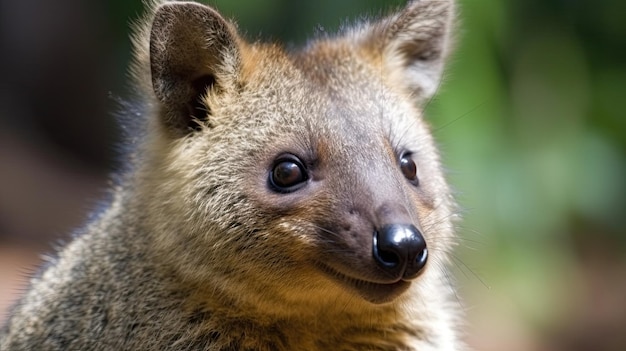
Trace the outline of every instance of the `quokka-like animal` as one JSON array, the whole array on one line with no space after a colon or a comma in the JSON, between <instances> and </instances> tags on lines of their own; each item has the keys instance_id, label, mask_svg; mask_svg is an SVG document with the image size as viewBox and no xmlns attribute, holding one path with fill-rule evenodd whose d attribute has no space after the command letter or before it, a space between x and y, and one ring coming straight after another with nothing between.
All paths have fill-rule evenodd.
<instances>
[{"instance_id":1,"label":"quokka-like animal","mask_svg":"<svg viewBox=\"0 0 626 351\"><path fill-rule=\"evenodd\" d=\"M234 24L209 7L193 2L154 2L135 34L135 61L132 69L143 108L135 118L137 145L128 153L128 166L112 187L110 204L83 228L32 281L29 289L13 309L0 338L0 350L372 350L456 351L465 349L460 332L460 307L447 276L448 253L454 245L456 209L423 108L440 83L455 21L453 1L415 0L386 17L354 24L335 35L321 34L299 50L288 51L276 44L244 41Z\"/></svg>"}]
</instances>

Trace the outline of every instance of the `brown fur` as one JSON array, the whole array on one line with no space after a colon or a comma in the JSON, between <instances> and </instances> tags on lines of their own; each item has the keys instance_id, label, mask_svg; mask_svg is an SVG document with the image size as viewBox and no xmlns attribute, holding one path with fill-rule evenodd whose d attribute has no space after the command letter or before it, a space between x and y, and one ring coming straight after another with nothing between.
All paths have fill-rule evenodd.
<instances>
[{"instance_id":1,"label":"brown fur","mask_svg":"<svg viewBox=\"0 0 626 351\"><path fill-rule=\"evenodd\" d=\"M136 34L136 61L133 70L146 101L146 138L130 157L134 170L113 190L114 198L109 208L68 245L41 275L33 279L31 288L19 304L0 338L1 350L455 350L464 350L458 335L458 303L450 300L451 289L445 271L453 242L456 208L441 168L438 154L420 107L436 90L448 52L453 5L450 1L413 1L396 14L373 23L363 23L335 37L320 38L296 53L287 53L277 45L245 42L237 33L236 27L210 8L189 2L155 4ZM364 293L363 281L379 282L378 270L371 257L373 229L388 222L410 223L421 228L431 254L424 272L396 292ZM303 159L311 176L305 187L290 193L274 192L268 185L268 175L278 156L288 153ZM418 167L419 187L408 183L397 164L403 152L410 152Z\"/></svg>"}]
</instances>

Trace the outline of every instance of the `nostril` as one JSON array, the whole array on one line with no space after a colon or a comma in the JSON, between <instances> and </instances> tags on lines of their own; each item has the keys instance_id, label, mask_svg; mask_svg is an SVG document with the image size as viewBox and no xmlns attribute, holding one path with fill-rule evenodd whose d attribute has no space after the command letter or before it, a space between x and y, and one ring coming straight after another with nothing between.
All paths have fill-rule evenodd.
<instances>
[{"instance_id":1,"label":"nostril","mask_svg":"<svg viewBox=\"0 0 626 351\"><path fill-rule=\"evenodd\" d=\"M425 246L424 249L417 255L415 260L414 262L417 268L420 269L424 267L427 261L428 257L428 250Z\"/></svg>"},{"instance_id":2,"label":"nostril","mask_svg":"<svg viewBox=\"0 0 626 351\"><path fill-rule=\"evenodd\" d=\"M407 280L413 279L417 277L421 273L425 266L427 262L428 258L428 250L425 243L424 239L420 234L421 240L417 246L417 250L410 254L415 256L409 256L409 262L404 273L403 278Z\"/></svg>"},{"instance_id":3,"label":"nostril","mask_svg":"<svg viewBox=\"0 0 626 351\"><path fill-rule=\"evenodd\" d=\"M384 267L393 268L399 265L401 260L397 253L390 249L388 245L379 245L379 233L375 231L374 237L373 254L378 263Z\"/></svg>"}]
</instances>

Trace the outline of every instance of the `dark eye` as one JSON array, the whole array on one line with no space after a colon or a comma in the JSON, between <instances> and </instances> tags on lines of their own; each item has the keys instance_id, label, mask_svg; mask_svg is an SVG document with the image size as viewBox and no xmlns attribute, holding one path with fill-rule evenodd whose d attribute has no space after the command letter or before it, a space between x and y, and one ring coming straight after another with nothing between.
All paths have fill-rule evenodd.
<instances>
[{"instance_id":1,"label":"dark eye","mask_svg":"<svg viewBox=\"0 0 626 351\"><path fill-rule=\"evenodd\" d=\"M299 186L304 184L308 180L308 176L305 168L301 161L296 156L291 155L278 159L278 160L273 167L269 176L269 183L275 191L283 193L288 193L299 189Z\"/></svg>"},{"instance_id":2,"label":"dark eye","mask_svg":"<svg viewBox=\"0 0 626 351\"><path fill-rule=\"evenodd\" d=\"M416 165L414 161L411 157L411 154L406 154L401 157L400 162L400 167L403 174L407 179L415 185L419 185L419 181L417 177L417 169Z\"/></svg>"}]
</instances>

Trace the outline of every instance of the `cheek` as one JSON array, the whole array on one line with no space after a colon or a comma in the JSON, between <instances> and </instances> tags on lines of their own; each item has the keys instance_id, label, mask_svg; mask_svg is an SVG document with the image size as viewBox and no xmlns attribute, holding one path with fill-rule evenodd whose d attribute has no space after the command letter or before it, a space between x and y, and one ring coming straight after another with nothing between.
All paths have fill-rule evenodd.
<instances>
[{"instance_id":1,"label":"cheek","mask_svg":"<svg viewBox=\"0 0 626 351\"><path fill-rule=\"evenodd\" d=\"M317 240L314 228L311 224L310 219L304 216L295 215L282 217L271 223L268 228L268 235L271 235L273 238L272 242L279 246L281 250L296 258L301 259L307 257L315 248Z\"/></svg>"},{"instance_id":2,"label":"cheek","mask_svg":"<svg viewBox=\"0 0 626 351\"><path fill-rule=\"evenodd\" d=\"M285 255L296 261L307 264L318 255L325 243L336 240L337 231L328 232L331 227L338 224L337 211L333 211L333 195L324 190L321 182L312 182L306 187L290 194L276 194L269 191L256 191L253 195L255 206L261 208L267 221L264 229L271 238L270 242ZM332 226L327 225L330 220Z\"/></svg>"}]
</instances>

